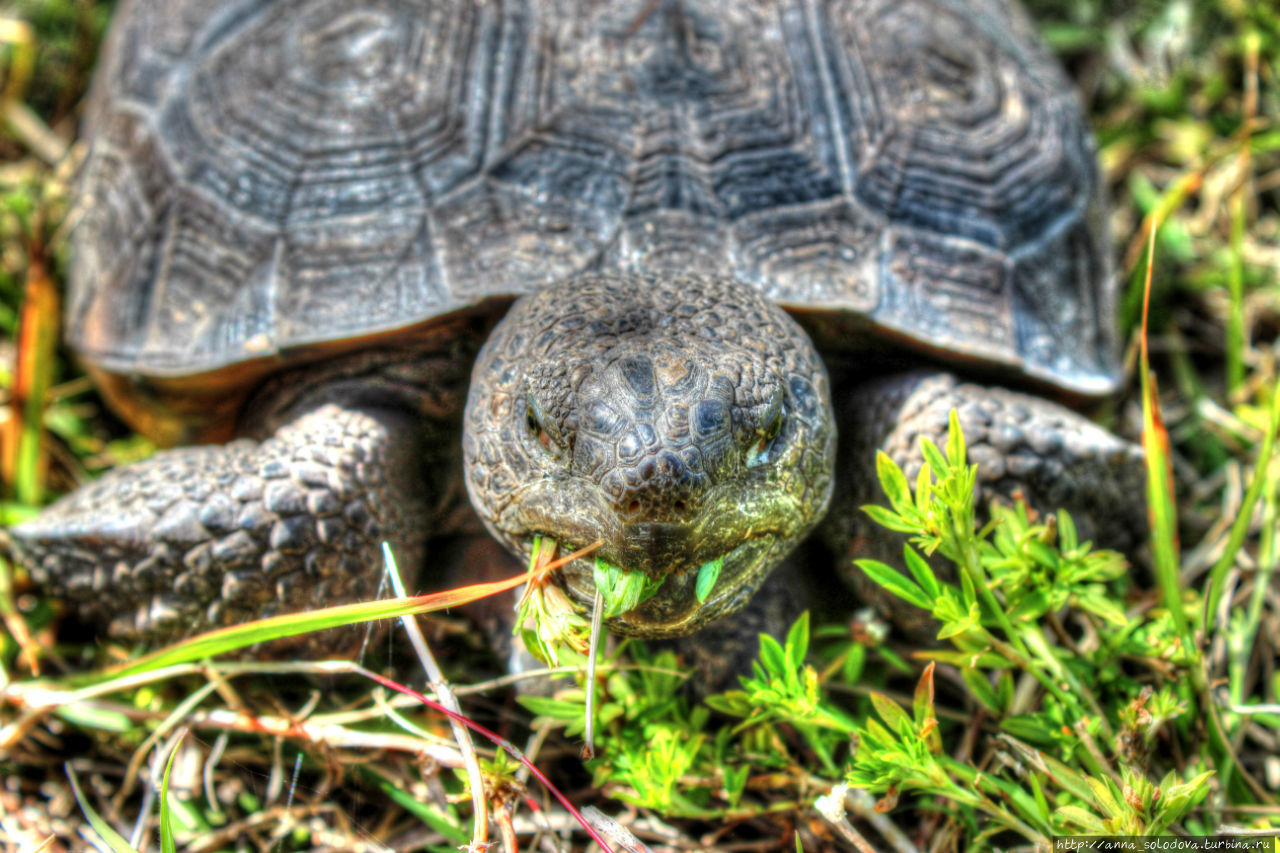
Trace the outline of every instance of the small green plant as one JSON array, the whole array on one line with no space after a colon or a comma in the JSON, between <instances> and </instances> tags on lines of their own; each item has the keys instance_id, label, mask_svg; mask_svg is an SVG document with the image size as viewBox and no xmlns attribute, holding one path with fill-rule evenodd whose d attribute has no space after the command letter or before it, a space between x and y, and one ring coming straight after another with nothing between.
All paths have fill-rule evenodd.
<instances>
[{"instance_id":1,"label":"small green plant","mask_svg":"<svg viewBox=\"0 0 1280 853\"><path fill-rule=\"evenodd\" d=\"M962 429L952 412L945 455L928 440L921 442L925 461L913 489L897 465L881 453L876 468L891 507L864 508L881 525L908 535L903 557L910 576L874 559L857 563L883 589L932 613L939 624L938 638L950 641L957 651L924 653L956 666L974 698L1001 719L1001 739L1013 754L1006 760L1018 773L981 772L943 752L935 710L932 663L919 682L911 714L880 694L871 697L877 715L858 729L859 746L846 779L851 786L886 795L886 808L905 790L940 797L953 817L983 837L1010 830L1039 845L1060 834L1157 834L1168 830L1208 793L1212 771L1190 772L1184 781L1171 769L1158 784L1148 781L1145 747L1165 723L1184 713L1187 704L1166 691L1154 695L1116 665L1117 651L1140 646L1145 653L1156 653L1151 634L1165 640L1180 634L1165 612L1134 623L1117 604L1116 582L1126 573L1121 556L1081 543L1068 513L1037 520L1025 507L992 506L990 522L978 529L975 515L976 467L967 463ZM1014 714L1013 677L1032 676L1043 687L1042 708L1031 714ZM1058 614L1071 612L1086 623L1097 644L1091 650L1076 649ZM941 559L955 568L959 582L944 580L928 558ZM1107 756L1098 739L1114 743L1113 755ZM1192 660L1183 654L1170 663L1188 665Z\"/></svg>"},{"instance_id":2,"label":"small green plant","mask_svg":"<svg viewBox=\"0 0 1280 853\"><path fill-rule=\"evenodd\" d=\"M679 669L674 652L666 649L651 655L644 648L635 646L637 666L629 671L614 668L605 679L597 712L599 757L588 762L596 784L612 789L617 799L669 815L710 816L711 784L688 784L686 777L706 777L711 771L713 752L706 729L710 714L706 707L693 706L679 691L687 676ZM560 692L555 698L524 696L519 701L539 716L561 723L570 737L583 734L585 692L579 688Z\"/></svg>"},{"instance_id":3,"label":"small green plant","mask_svg":"<svg viewBox=\"0 0 1280 853\"><path fill-rule=\"evenodd\" d=\"M898 465L882 452L877 456L877 473L891 507L868 506L863 509L882 526L909 535L903 554L910 578L878 560L858 560L857 565L882 588L912 604L930 611L940 625L937 638L950 641L961 653L971 655L966 680L976 686L977 669L1017 668L1035 677L1049 694L1079 717L1094 714L1109 728L1077 666L1067 666L1063 650L1048 643L1041 620L1054 620L1065 605L1096 616L1100 630L1124 631L1129 623L1105 584L1123 575L1126 563L1120 555L1107 551L1093 552L1089 543L1079 543L1071 517L1066 512L1037 521L1022 504L1015 509L993 506L991 521L978 530L975 511L977 467L967 463L962 430L952 412L945 456L931 441L922 440L923 465L912 489ZM926 557L942 558L956 569L959 583L941 579Z\"/></svg>"},{"instance_id":4,"label":"small green plant","mask_svg":"<svg viewBox=\"0 0 1280 853\"><path fill-rule=\"evenodd\" d=\"M953 759L943 751L934 704L933 667L931 663L918 684L911 714L883 695L871 695L876 715L858 729L859 747L844 782L854 787L886 795L881 807L895 806L901 794L908 791L940 798L952 816L983 838L1005 831L1018 833L1031 842L1047 846L1055 835L1157 835L1165 833L1209 793L1210 771L1196 773L1182 781L1172 769L1157 783L1151 782L1141 768L1121 760L1117 772L1088 773L1003 733L1000 740L1011 750L1005 760L1014 773L981 771L970 764Z\"/></svg>"},{"instance_id":5,"label":"small green plant","mask_svg":"<svg viewBox=\"0 0 1280 853\"><path fill-rule=\"evenodd\" d=\"M856 729L853 719L822 696L817 671L805 662L809 644L809 616L806 612L791 627L783 644L768 635L761 635L759 659L753 663L753 676L741 678L743 688L707 698L707 704L719 711L746 719L735 728L735 732L777 722L789 724L798 731L829 772L836 771L834 753L840 744L845 744Z\"/></svg>"}]
</instances>

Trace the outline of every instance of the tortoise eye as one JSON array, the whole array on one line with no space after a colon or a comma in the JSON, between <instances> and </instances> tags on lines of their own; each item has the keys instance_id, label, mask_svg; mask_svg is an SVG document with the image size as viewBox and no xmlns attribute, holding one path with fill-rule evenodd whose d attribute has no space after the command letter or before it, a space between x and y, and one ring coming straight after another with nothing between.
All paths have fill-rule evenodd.
<instances>
[{"instance_id":1,"label":"tortoise eye","mask_svg":"<svg viewBox=\"0 0 1280 853\"><path fill-rule=\"evenodd\" d=\"M526 428L530 436L534 438L541 446L543 450L553 456L558 456L561 450L543 424L543 415L532 398L527 402L526 417Z\"/></svg>"},{"instance_id":2,"label":"tortoise eye","mask_svg":"<svg viewBox=\"0 0 1280 853\"><path fill-rule=\"evenodd\" d=\"M770 461L779 435L781 434L785 413L781 398L777 398L771 408L763 429L757 432L757 437L748 450L746 463L749 468Z\"/></svg>"},{"instance_id":3,"label":"tortoise eye","mask_svg":"<svg viewBox=\"0 0 1280 853\"><path fill-rule=\"evenodd\" d=\"M763 434L763 442L767 444L775 439L781 430L783 415L782 407L779 406L768 423Z\"/></svg>"}]
</instances>

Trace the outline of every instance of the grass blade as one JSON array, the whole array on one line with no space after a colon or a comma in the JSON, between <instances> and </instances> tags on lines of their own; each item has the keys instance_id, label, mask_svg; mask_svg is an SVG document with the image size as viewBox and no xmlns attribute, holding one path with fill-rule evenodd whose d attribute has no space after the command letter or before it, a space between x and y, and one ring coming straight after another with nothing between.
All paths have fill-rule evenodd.
<instances>
[{"instance_id":1,"label":"grass blade","mask_svg":"<svg viewBox=\"0 0 1280 853\"><path fill-rule=\"evenodd\" d=\"M126 676L180 663L190 662L225 653L261 642L290 637L325 629L452 608L512 589L530 580L530 574L523 573L505 580L471 585L441 592L405 598L396 598L338 606L268 618L205 633L142 657L131 663L106 670L105 674L111 677ZM577 557L576 553L547 566L543 571L550 571Z\"/></svg>"},{"instance_id":2,"label":"grass blade","mask_svg":"<svg viewBox=\"0 0 1280 853\"><path fill-rule=\"evenodd\" d=\"M1143 421L1142 441L1147 471L1147 496L1151 541L1157 579L1179 635L1189 650L1194 646L1182 602L1179 569L1180 562L1176 523L1176 508L1173 486L1169 436L1164 425L1157 396L1156 382L1150 368L1148 345L1148 321L1155 243L1159 225L1157 220L1149 230L1148 251L1140 339L1140 374Z\"/></svg>"},{"instance_id":3,"label":"grass blade","mask_svg":"<svg viewBox=\"0 0 1280 853\"><path fill-rule=\"evenodd\" d=\"M1253 515L1267 478L1266 474L1271 461L1275 435L1280 428L1280 381L1273 389L1268 426L1259 449L1252 480L1247 488L1238 513L1232 525L1227 544L1222 555L1210 571L1210 581L1204 603L1204 624L1208 625L1219 604L1228 570L1233 565L1248 532Z\"/></svg>"},{"instance_id":4,"label":"grass blade","mask_svg":"<svg viewBox=\"0 0 1280 853\"><path fill-rule=\"evenodd\" d=\"M176 853L176 848L172 823L172 810L169 803L169 785L171 773L175 759L186 734L184 729L175 740L170 752L162 780L160 804L160 843L162 853Z\"/></svg>"},{"instance_id":5,"label":"grass blade","mask_svg":"<svg viewBox=\"0 0 1280 853\"><path fill-rule=\"evenodd\" d=\"M1248 225L1248 206L1254 196L1251 178L1252 172L1250 138L1255 122L1258 105L1256 84L1245 88L1242 122L1237 134L1240 141L1238 154L1239 172L1243 177L1230 199L1230 224L1227 285L1229 304L1225 328L1225 348L1227 388L1229 394L1241 388L1245 380L1244 354L1246 350L1244 304L1245 274L1244 251L1244 238ZM1260 38L1258 32L1246 29L1244 40L1246 75L1256 81L1259 61Z\"/></svg>"},{"instance_id":6,"label":"grass blade","mask_svg":"<svg viewBox=\"0 0 1280 853\"><path fill-rule=\"evenodd\" d=\"M38 505L43 499L46 462L41 441L45 403L52 378L58 334L60 310L56 286L46 270L38 246L32 246L16 351L16 366L11 393L10 410L20 414L8 420L4 427L2 464L5 481L13 485L15 495L21 504Z\"/></svg>"},{"instance_id":7,"label":"grass blade","mask_svg":"<svg viewBox=\"0 0 1280 853\"><path fill-rule=\"evenodd\" d=\"M68 763L65 767L72 789L74 797L94 830L110 848L115 853L138 853L138 851L103 818L94 810L85 797L80 787L77 776Z\"/></svg>"}]
</instances>

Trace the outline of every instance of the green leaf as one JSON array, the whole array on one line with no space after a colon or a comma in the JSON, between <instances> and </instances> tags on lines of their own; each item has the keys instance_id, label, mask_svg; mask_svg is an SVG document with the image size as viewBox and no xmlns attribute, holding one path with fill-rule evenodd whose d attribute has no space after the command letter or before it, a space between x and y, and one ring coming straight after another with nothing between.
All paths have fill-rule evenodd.
<instances>
[{"instance_id":1,"label":"green leaf","mask_svg":"<svg viewBox=\"0 0 1280 853\"><path fill-rule=\"evenodd\" d=\"M798 670L803 666L809 645L810 629L809 611L805 611L789 629L785 642L785 649L788 662L792 670Z\"/></svg>"},{"instance_id":2,"label":"green leaf","mask_svg":"<svg viewBox=\"0 0 1280 853\"><path fill-rule=\"evenodd\" d=\"M950 467L935 444L931 440L921 437L920 443L921 450L926 462L932 470L939 478L944 477L950 469Z\"/></svg>"},{"instance_id":3,"label":"green leaf","mask_svg":"<svg viewBox=\"0 0 1280 853\"><path fill-rule=\"evenodd\" d=\"M1116 792L1108 780L1102 779L1091 776L1085 776L1084 780L1091 792L1093 801L1105 812L1107 817L1115 817L1124 814L1125 810L1116 796Z\"/></svg>"},{"instance_id":4,"label":"green leaf","mask_svg":"<svg viewBox=\"0 0 1280 853\"><path fill-rule=\"evenodd\" d=\"M1011 708L1015 697L1015 690L1013 677L1009 671L1005 670L1000 673L997 679L997 693L1001 707L1006 708Z\"/></svg>"},{"instance_id":5,"label":"green leaf","mask_svg":"<svg viewBox=\"0 0 1280 853\"><path fill-rule=\"evenodd\" d=\"M858 683L863 672L866 660L866 649L863 645L856 643L850 643L846 652L842 668L841 678L846 684L853 685Z\"/></svg>"},{"instance_id":6,"label":"green leaf","mask_svg":"<svg viewBox=\"0 0 1280 853\"><path fill-rule=\"evenodd\" d=\"M888 499L893 507L900 512L904 506L909 508L912 504L912 497L908 482L900 467L884 451L877 451L876 458L876 470L878 479Z\"/></svg>"},{"instance_id":7,"label":"green leaf","mask_svg":"<svg viewBox=\"0 0 1280 853\"><path fill-rule=\"evenodd\" d=\"M1048 720L1044 714L1022 714L1004 717L999 723L1000 728L1018 741L1045 746L1055 745L1054 730L1061 725ZM1026 743L1016 743L1020 749L1030 749ZM999 707L1005 707L1002 702Z\"/></svg>"},{"instance_id":8,"label":"green leaf","mask_svg":"<svg viewBox=\"0 0 1280 853\"><path fill-rule=\"evenodd\" d=\"M908 569L930 600L936 600L940 594L940 587L933 569L923 557L913 548L909 545L904 545L904 560Z\"/></svg>"},{"instance_id":9,"label":"green leaf","mask_svg":"<svg viewBox=\"0 0 1280 853\"><path fill-rule=\"evenodd\" d=\"M774 679L784 680L788 668L786 664L786 656L783 648L774 637L767 634L759 635L760 649L759 659L766 669L767 673Z\"/></svg>"},{"instance_id":10,"label":"green leaf","mask_svg":"<svg viewBox=\"0 0 1280 853\"><path fill-rule=\"evenodd\" d=\"M516 629L520 632L521 641L526 651L539 661L546 665L551 665L555 652L543 642L537 631L516 625Z\"/></svg>"},{"instance_id":11,"label":"green leaf","mask_svg":"<svg viewBox=\"0 0 1280 853\"><path fill-rule=\"evenodd\" d=\"M1076 550L1079 545L1077 530L1072 517L1065 509L1059 509L1057 513L1059 548L1064 553L1069 553Z\"/></svg>"},{"instance_id":12,"label":"green leaf","mask_svg":"<svg viewBox=\"0 0 1280 853\"><path fill-rule=\"evenodd\" d=\"M956 593L952 590L946 590L936 601L932 609L933 616L940 621L950 623L967 619L967 612L957 599Z\"/></svg>"},{"instance_id":13,"label":"green leaf","mask_svg":"<svg viewBox=\"0 0 1280 853\"><path fill-rule=\"evenodd\" d=\"M1049 610L1049 597L1045 591L1040 589L1020 590L1017 602L1007 613L1011 622L1033 621L1044 615Z\"/></svg>"},{"instance_id":14,"label":"green leaf","mask_svg":"<svg viewBox=\"0 0 1280 853\"><path fill-rule=\"evenodd\" d=\"M609 563L597 556L594 561L593 580L604 600L604 618L611 618L630 611L655 594L661 586L665 578L651 580L644 572L627 570Z\"/></svg>"},{"instance_id":15,"label":"green leaf","mask_svg":"<svg viewBox=\"0 0 1280 853\"><path fill-rule=\"evenodd\" d=\"M876 505L865 505L860 508L869 515L878 525L897 532L913 534L920 532L920 525L907 519L887 508Z\"/></svg>"},{"instance_id":16,"label":"green leaf","mask_svg":"<svg viewBox=\"0 0 1280 853\"><path fill-rule=\"evenodd\" d=\"M887 729L876 719L868 717L865 724L865 728L861 736L861 745L873 747L873 752L884 752L894 748L899 744L895 735ZM893 706L892 701L880 695L880 699ZM873 701L878 694L872 694ZM901 714L905 718L905 713Z\"/></svg>"},{"instance_id":17,"label":"green leaf","mask_svg":"<svg viewBox=\"0 0 1280 853\"><path fill-rule=\"evenodd\" d=\"M1053 569L1057 569L1061 562L1058 552L1041 541L1033 539L1023 543L1026 551L1039 565Z\"/></svg>"},{"instance_id":18,"label":"green leaf","mask_svg":"<svg viewBox=\"0 0 1280 853\"><path fill-rule=\"evenodd\" d=\"M527 695L519 695L516 700L535 715L561 721L575 721L582 717L583 705L581 701L577 702L551 698Z\"/></svg>"},{"instance_id":19,"label":"green leaf","mask_svg":"<svg viewBox=\"0 0 1280 853\"><path fill-rule=\"evenodd\" d=\"M1128 620L1120 603L1108 597L1105 588L1099 587L1089 587L1077 593L1075 603L1079 608L1096 615L1108 622L1119 627L1127 626Z\"/></svg>"},{"instance_id":20,"label":"green leaf","mask_svg":"<svg viewBox=\"0 0 1280 853\"><path fill-rule=\"evenodd\" d=\"M967 609L971 611L977 606L978 598L971 572L962 572L960 579L961 583L961 600Z\"/></svg>"},{"instance_id":21,"label":"green leaf","mask_svg":"<svg viewBox=\"0 0 1280 853\"><path fill-rule=\"evenodd\" d=\"M134 722L123 712L93 707L87 703L72 703L56 707L52 713L78 726L119 733L129 731L134 728Z\"/></svg>"},{"instance_id":22,"label":"green leaf","mask_svg":"<svg viewBox=\"0 0 1280 853\"><path fill-rule=\"evenodd\" d=\"M444 836L451 845L465 847L471 840L470 832L457 825L456 820L447 815L437 806L422 802L414 794L387 780L380 780L378 784L380 790L398 805L425 823L433 830Z\"/></svg>"},{"instance_id":23,"label":"green leaf","mask_svg":"<svg viewBox=\"0 0 1280 853\"><path fill-rule=\"evenodd\" d=\"M910 730L914 730L911 718L900 706L891 699L884 695L873 691L870 696L873 705L881 718L891 731L902 731L901 727L905 724Z\"/></svg>"},{"instance_id":24,"label":"green leaf","mask_svg":"<svg viewBox=\"0 0 1280 853\"><path fill-rule=\"evenodd\" d=\"M1225 549L1210 571L1204 607L1205 614L1215 614L1228 571L1235 565L1236 556L1244 542L1254 515L1254 510L1267 478L1257 472L1264 471L1273 459L1272 451L1275 435L1280 429L1280 380L1272 390L1272 402L1269 419L1258 454L1254 477L1248 488L1234 519ZM1169 599L1172 608L1172 595Z\"/></svg>"},{"instance_id":25,"label":"green leaf","mask_svg":"<svg viewBox=\"0 0 1280 853\"><path fill-rule=\"evenodd\" d=\"M1104 834L1104 826L1102 821L1093 813L1077 806L1067 805L1057 809L1054 814L1066 827L1078 827L1090 833L1099 835Z\"/></svg>"},{"instance_id":26,"label":"green leaf","mask_svg":"<svg viewBox=\"0 0 1280 853\"><path fill-rule=\"evenodd\" d=\"M923 725L927 719L936 717L934 709L934 689L933 678L934 664L929 664L918 681L913 696L912 717L917 727Z\"/></svg>"},{"instance_id":27,"label":"green leaf","mask_svg":"<svg viewBox=\"0 0 1280 853\"><path fill-rule=\"evenodd\" d=\"M1002 656L992 652L986 651L979 653L964 651L928 650L917 653L929 659L951 664L958 667L997 669L1002 669L1009 666L1009 661Z\"/></svg>"},{"instance_id":28,"label":"green leaf","mask_svg":"<svg viewBox=\"0 0 1280 853\"><path fill-rule=\"evenodd\" d=\"M1097 780L1085 776L1047 753L1034 749L1015 739L1001 738L1011 745L1031 763L1035 765L1043 765L1047 770L1049 777L1058 785L1080 800L1087 802L1094 802ZM1011 718L1002 723L1002 727L1011 728L1009 724L1015 719L1022 721L1029 725L1033 725L1024 718ZM1043 730L1038 733L1042 737L1048 737L1049 733Z\"/></svg>"},{"instance_id":29,"label":"green leaf","mask_svg":"<svg viewBox=\"0 0 1280 853\"><path fill-rule=\"evenodd\" d=\"M1183 607L1176 508L1169 435L1165 427L1149 361L1146 303L1144 298L1143 322L1140 332L1139 363L1140 395L1142 407L1142 446L1145 452L1147 503L1154 573L1177 632L1184 646L1190 650L1196 649L1192 630ZM1158 227L1154 222L1149 235L1144 292L1149 299L1155 246ZM1205 611L1213 614L1214 594L1217 587L1212 569Z\"/></svg>"},{"instance_id":30,"label":"green leaf","mask_svg":"<svg viewBox=\"0 0 1280 853\"><path fill-rule=\"evenodd\" d=\"M966 465L966 451L963 432L959 423L956 410L954 408L950 410L949 418L947 448L948 461L952 467L959 469Z\"/></svg>"},{"instance_id":31,"label":"green leaf","mask_svg":"<svg viewBox=\"0 0 1280 853\"><path fill-rule=\"evenodd\" d=\"M736 768L725 766L721 767L726 798L731 808L737 808L745 788L750 769L750 765L744 765Z\"/></svg>"},{"instance_id":32,"label":"green leaf","mask_svg":"<svg viewBox=\"0 0 1280 853\"><path fill-rule=\"evenodd\" d=\"M705 603L723 568L723 556L701 566L697 578L695 591L698 603Z\"/></svg>"},{"instance_id":33,"label":"green leaf","mask_svg":"<svg viewBox=\"0 0 1280 853\"><path fill-rule=\"evenodd\" d=\"M875 583L891 593L922 609L931 610L933 602L920 587L900 573L882 562L869 559L860 559L854 562Z\"/></svg>"},{"instance_id":34,"label":"green leaf","mask_svg":"<svg viewBox=\"0 0 1280 853\"><path fill-rule=\"evenodd\" d=\"M705 698L705 704L715 710L733 716L748 717L757 709L749 694L741 690L731 690L720 694L714 694Z\"/></svg>"},{"instance_id":35,"label":"green leaf","mask_svg":"<svg viewBox=\"0 0 1280 853\"><path fill-rule=\"evenodd\" d=\"M922 466L917 475L915 493L916 509L923 518L927 513L932 496L932 468L927 464Z\"/></svg>"},{"instance_id":36,"label":"green leaf","mask_svg":"<svg viewBox=\"0 0 1280 853\"><path fill-rule=\"evenodd\" d=\"M976 618L966 617L956 621L950 621L941 628L937 635L937 640L946 640L956 636L962 635L977 628L978 624Z\"/></svg>"},{"instance_id":37,"label":"green leaf","mask_svg":"<svg viewBox=\"0 0 1280 853\"><path fill-rule=\"evenodd\" d=\"M207 632L158 650L128 663L109 668L100 674L110 677L123 677L157 670L163 667L204 659L266 641L295 636L324 629L448 609L517 587L528 581L530 576L523 573L501 581L481 583L413 597L385 599L330 607L271 617Z\"/></svg>"},{"instance_id":38,"label":"green leaf","mask_svg":"<svg viewBox=\"0 0 1280 853\"><path fill-rule=\"evenodd\" d=\"M1205 771L1183 783L1166 787L1162 786L1163 793L1159 805L1158 813L1162 825L1159 829L1181 819L1189 809L1196 805L1209 793L1208 780L1214 775L1214 771Z\"/></svg>"},{"instance_id":39,"label":"green leaf","mask_svg":"<svg viewBox=\"0 0 1280 853\"><path fill-rule=\"evenodd\" d=\"M964 682L973 696L981 702L994 714L1002 715L1005 710L998 697L985 676L981 671L970 667L961 667L960 673Z\"/></svg>"}]
</instances>

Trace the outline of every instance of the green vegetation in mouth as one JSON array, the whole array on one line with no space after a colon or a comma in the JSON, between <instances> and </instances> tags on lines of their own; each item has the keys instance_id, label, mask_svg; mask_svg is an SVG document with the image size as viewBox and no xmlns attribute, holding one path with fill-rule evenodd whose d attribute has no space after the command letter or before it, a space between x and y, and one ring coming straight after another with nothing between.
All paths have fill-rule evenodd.
<instances>
[{"instance_id":1,"label":"green vegetation in mouth","mask_svg":"<svg viewBox=\"0 0 1280 853\"><path fill-rule=\"evenodd\" d=\"M702 565L699 569L695 590L699 604L705 603L719 576L723 567L724 558L723 556Z\"/></svg>"},{"instance_id":2,"label":"green vegetation in mouth","mask_svg":"<svg viewBox=\"0 0 1280 853\"><path fill-rule=\"evenodd\" d=\"M660 588L665 578L652 580L643 572L624 569L609 563L597 556L594 560L593 579L597 589L601 594L604 604L603 618L611 618L630 611L653 596Z\"/></svg>"},{"instance_id":3,"label":"green vegetation in mouth","mask_svg":"<svg viewBox=\"0 0 1280 853\"><path fill-rule=\"evenodd\" d=\"M567 649L578 655L586 654L589 646L589 623L577 611L574 605L557 584L544 577L530 583L518 606L515 634L521 637L526 649L537 659L550 666L561 665L560 651ZM560 548L556 540L549 537L535 536L529 559L529 570L531 574L554 560Z\"/></svg>"},{"instance_id":4,"label":"green vegetation in mouth","mask_svg":"<svg viewBox=\"0 0 1280 853\"><path fill-rule=\"evenodd\" d=\"M630 570L616 566L596 556L594 563L593 579L604 600L604 618L610 618L628 612L653 596L660 588L664 579L652 580L643 572ZM699 605L706 602L723 569L724 560L723 556L706 563L699 567L695 590Z\"/></svg>"}]
</instances>

